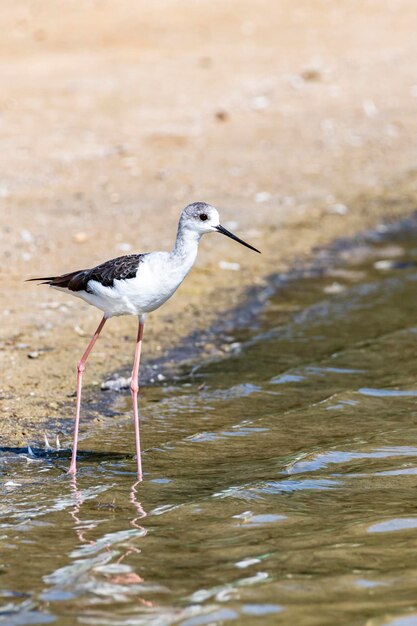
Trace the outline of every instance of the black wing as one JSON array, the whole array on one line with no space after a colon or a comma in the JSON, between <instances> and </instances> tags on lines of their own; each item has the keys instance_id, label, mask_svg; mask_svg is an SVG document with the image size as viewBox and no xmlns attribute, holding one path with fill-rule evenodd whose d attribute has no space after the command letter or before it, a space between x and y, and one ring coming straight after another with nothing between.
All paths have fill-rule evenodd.
<instances>
[{"instance_id":1,"label":"black wing","mask_svg":"<svg viewBox=\"0 0 417 626\"><path fill-rule=\"evenodd\" d=\"M112 287L115 280L134 278L136 275L138 267L145 255L143 254L133 254L119 257L110 260L90 269L80 270L53 277L44 277L29 279L29 281L44 281L41 283L56 287L65 288L71 291L91 291L88 287L88 282L94 280L106 287Z\"/></svg>"}]
</instances>

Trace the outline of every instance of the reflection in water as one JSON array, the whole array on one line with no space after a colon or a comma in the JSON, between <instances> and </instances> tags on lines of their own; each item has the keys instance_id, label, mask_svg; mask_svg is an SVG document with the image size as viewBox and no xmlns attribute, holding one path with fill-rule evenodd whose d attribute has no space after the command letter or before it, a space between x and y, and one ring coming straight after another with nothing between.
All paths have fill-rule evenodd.
<instances>
[{"instance_id":1,"label":"reflection in water","mask_svg":"<svg viewBox=\"0 0 417 626\"><path fill-rule=\"evenodd\" d=\"M138 522L147 515L137 497L137 489L142 480L137 480L130 488L129 500L134 510L133 518L128 523L140 532L133 534L123 535L123 539L127 538L126 542L120 543L121 552L111 567L95 566L94 570L107 574L106 579L111 585L132 585L145 582L143 578L126 565L121 565L131 554L140 555L141 549L132 543L137 537L144 538L148 531ZM87 536L88 532L94 533L98 525L96 520L82 521L80 517L84 498L82 492L78 489L76 476L71 476L69 481L74 498L74 507L69 509L69 513L74 522L74 529L80 544L93 547L96 553L97 541ZM114 544L108 536L109 542L101 545L100 549L107 550L110 555ZM152 602L138 596L137 601L149 608L154 606ZM101 508L113 509L114 504L110 504ZM120 538L120 532L117 532L118 538ZM88 554L92 553L88 549ZM81 554L78 550L77 555Z\"/></svg>"},{"instance_id":2,"label":"reflection in water","mask_svg":"<svg viewBox=\"0 0 417 626\"><path fill-rule=\"evenodd\" d=\"M81 506L83 501L81 492L77 489L77 480L75 475L70 477L71 485L71 490L74 495L74 508L69 509L69 513L75 523L74 528L79 541L82 544L86 543L91 545L95 545L95 541L86 539L85 534L89 530L93 530L95 526L91 521L89 524L83 524L79 517Z\"/></svg>"},{"instance_id":3,"label":"reflection in water","mask_svg":"<svg viewBox=\"0 0 417 626\"><path fill-rule=\"evenodd\" d=\"M81 443L80 472L72 481L62 470L63 451L26 457L18 450L3 448L0 457L2 499L0 505L0 623L11 625L55 623L71 626L76 623L98 626L194 626L225 623L312 626L412 624L415 619L417 451L415 286L417 241L411 234L396 235L396 244L403 247L403 260L389 270L374 261L384 259L384 241L374 238L368 263L362 250L360 263L338 271L344 289L330 296L326 288L335 278L326 274L285 285L266 310L256 331L242 330L229 338L234 347L229 358L195 368L189 382L146 389L141 402L147 473L142 483L136 483L128 399L117 397L115 415Z\"/></svg>"},{"instance_id":4,"label":"reflection in water","mask_svg":"<svg viewBox=\"0 0 417 626\"><path fill-rule=\"evenodd\" d=\"M131 525L144 531L145 536L146 532L143 527L138 525L138 520L146 517L146 513L137 498L137 489L142 481L142 479L135 482L132 486L130 492L130 501L136 510L137 516L131 520Z\"/></svg>"}]
</instances>

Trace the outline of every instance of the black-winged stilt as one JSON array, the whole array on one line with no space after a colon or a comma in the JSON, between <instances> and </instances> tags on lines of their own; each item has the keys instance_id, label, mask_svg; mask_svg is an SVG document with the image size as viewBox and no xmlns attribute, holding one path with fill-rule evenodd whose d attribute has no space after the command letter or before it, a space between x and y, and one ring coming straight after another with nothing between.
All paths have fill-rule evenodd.
<instances>
[{"instance_id":1,"label":"black-winged stilt","mask_svg":"<svg viewBox=\"0 0 417 626\"><path fill-rule=\"evenodd\" d=\"M73 450L71 463L69 472L75 475L83 373L87 359L106 321L113 316L128 315L135 315L139 317L139 321L131 383L136 445L138 478L142 480L142 468L137 397L138 393L138 376L145 315L155 310L170 298L183 281L195 262L200 238L206 233L217 232L227 236L257 252L261 252L237 237L220 225L218 211L212 206L203 202L197 202L189 205L181 212L175 245L171 252L155 252L122 256L105 262L91 269L80 270L56 276L28 279L34 281L40 281L54 288L76 296L103 311L103 317L85 351L77 365L77 392Z\"/></svg>"}]
</instances>

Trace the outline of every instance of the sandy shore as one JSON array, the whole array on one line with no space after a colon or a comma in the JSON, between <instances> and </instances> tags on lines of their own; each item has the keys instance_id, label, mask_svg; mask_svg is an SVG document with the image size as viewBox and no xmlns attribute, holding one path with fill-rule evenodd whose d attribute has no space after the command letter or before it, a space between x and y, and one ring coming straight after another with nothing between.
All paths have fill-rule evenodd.
<instances>
[{"instance_id":1,"label":"sandy shore","mask_svg":"<svg viewBox=\"0 0 417 626\"><path fill-rule=\"evenodd\" d=\"M144 360L162 353L194 329L203 329L224 311L238 304L247 286L261 283L270 272L284 271L297 260L309 258L315 247L404 215L416 208L417 79L416 72L415 4L412 0L308 1L183 0L67 2L3 1L0 13L1 130L0 173L1 308L0 313L1 412L0 429L3 444L23 444L50 420L71 429L73 412L61 409L61 401L68 403L75 384L75 364L100 317L99 312L67 296L22 282L27 277L85 268L119 254L169 248L173 242L179 212L189 201L205 200L220 208L224 223L263 251L262 257L214 234L203 241L197 265L174 299L147 321ZM86 384L99 384L105 374L131 362L136 321L132 318L112 319L89 364ZM223 262L239 264L240 269L226 269Z\"/></svg>"}]
</instances>

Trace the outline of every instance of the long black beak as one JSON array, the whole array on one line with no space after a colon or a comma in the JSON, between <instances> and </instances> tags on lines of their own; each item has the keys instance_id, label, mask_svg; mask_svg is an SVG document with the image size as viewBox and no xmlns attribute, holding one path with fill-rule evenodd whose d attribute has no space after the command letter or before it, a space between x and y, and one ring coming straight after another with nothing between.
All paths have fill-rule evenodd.
<instances>
[{"instance_id":1,"label":"long black beak","mask_svg":"<svg viewBox=\"0 0 417 626\"><path fill-rule=\"evenodd\" d=\"M246 247L258 253L262 253L254 247L244 241L236 236L232 233L220 225L219 225L215 227L218 232L236 241Z\"/></svg>"}]
</instances>

